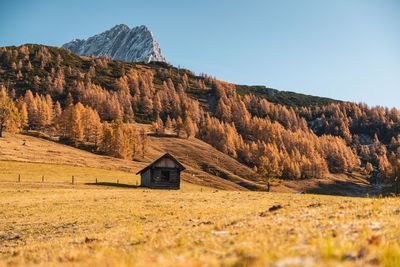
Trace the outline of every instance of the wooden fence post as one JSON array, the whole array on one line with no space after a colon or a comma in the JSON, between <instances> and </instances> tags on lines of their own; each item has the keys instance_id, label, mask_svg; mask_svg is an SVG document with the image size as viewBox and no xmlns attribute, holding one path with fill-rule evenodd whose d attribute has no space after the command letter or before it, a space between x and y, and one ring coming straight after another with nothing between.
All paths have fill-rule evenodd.
<instances>
[{"instance_id":1,"label":"wooden fence post","mask_svg":"<svg viewBox=\"0 0 400 267\"><path fill-rule=\"evenodd\" d=\"M117 180L117 184L119 184L119 180Z\"/></svg>"},{"instance_id":2,"label":"wooden fence post","mask_svg":"<svg viewBox=\"0 0 400 267\"><path fill-rule=\"evenodd\" d=\"M22 181L21 180L21 175L19 173L18 178L18 182Z\"/></svg>"},{"instance_id":3,"label":"wooden fence post","mask_svg":"<svg viewBox=\"0 0 400 267\"><path fill-rule=\"evenodd\" d=\"M74 184L74 176L72 176L72 184Z\"/></svg>"},{"instance_id":4,"label":"wooden fence post","mask_svg":"<svg viewBox=\"0 0 400 267\"><path fill-rule=\"evenodd\" d=\"M44 176L42 176L42 184L44 181Z\"/></svg>"},{"instance_id":5,"label":"wooden fence post","mask_svg":"<svg viewBox=\"0 0 400 267\"><path fill-rule=\"evenodd\" d=\"M98 183L98 179L96 177L95 183L97 184Z\"/></svg>"}]
</instances>

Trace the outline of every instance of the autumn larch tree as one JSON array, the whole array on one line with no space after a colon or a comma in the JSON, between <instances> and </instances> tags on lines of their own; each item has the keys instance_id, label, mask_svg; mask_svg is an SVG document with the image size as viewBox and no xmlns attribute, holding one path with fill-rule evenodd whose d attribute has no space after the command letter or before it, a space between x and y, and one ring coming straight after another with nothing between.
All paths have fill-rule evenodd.
<instances>
[{"instance_id":1,"label":"autumn larch tree","mask_svg":"<svg viewBox=\"0 0 400 267\"><path fill-rule=\"evenodd\" d=\"M371 174L373 170L373 165L369 162L368 162L365 167L365 170L366 174Z\"/></svg>"},{"instance_id":2,"label":"autumn larch tree","mask_svg":"<svg viewBox=\"0 0 400 267\"><path fill-rule=\"evenodd\" d=\"M175 126L175 130L178 137L180 137L181 131L182 131L184 126L183 123L182 118L179 116L176 120Z\"/></svg>"},{"instance_id":3,"label":"autumn larch tree","mask_svg":"<svg viewBox=\"0 0 400 267\"><path fill-rule=\"evenodd\" d=\"M28 112L26 103L24 102L22 98L20 99L18 99L17 104L18 109L20 113L20 125L23 129L24 128L28 126Z\"/></svg>"},{"instance_id":4,"label":"autumn larch tree","mask_svg":"<svg viewBox=\"0 0 400 267\"><path fill-rule=\"evenodd\" d=\"M20 125L20 115L18 109L11 98L7 95L5 87L0 88L0 137L3 137L3 131L6 129L11 132L14 132L18 130Z\"/></svg>"},{"instance_id":5,"label":"autumn larch tree","mask_svg":"<svg viewBox=\"0 0 400 267\"><path fill-rule=\"evenodd\" d=\"M163 122L159 116L157 116L157 118L155 122L154 121L152 125L152 129L156 134L160 134L164 133L164 126Z\"/></svg>"},{"instance_id":6,"label":"autumn larch tree","mask_svg":"<svg viewBox=\"0 0 400 267\"><path fill-rule=\"evenodd\" d=\"M96 148L98 144L102 137L102 126L101 121L99 115L96 111L89 107L85 107L83 111L82 112L82 117L83 133L84 139L86 142L93 143Z\"/></svg>"},{"instance_id":7,"label":"autumn larch tree","mask_svg":"<svg viewBox=\"0 0 400 267\"><path fill-rule=\"evenodd\" d=\"M113 128L111 127L109 123L105 122L103 124L103 128L102 133L103 131L103 137L100 144L100 151L101 151L107 154L110 153L113 140L114 132Z\"/></svg>"},{"instance_id":8,"label":"autumn larch tree","mask_svg":"<svg viewBox=\"0 0 400 267\"><path fill-rule=\"evenodd\" d=\"M140 132L140 137L142 158L144 158L148 148L147 146L148 144L148 137L146 132L145 129L142 128Z\"/></svg>"},{"instance_id":9,"label":"autumn larch tree","mask_svg":"<svg viewBox=\"0 0 400 267\"><path fill-rule=\"evenodd\" d=\"M192 119L188 116L187 115L184 125L184 129L186 133L187 138L194 137L197 131L197 126L193 123Z\"/></svg>"},{"instance_id":10,"label":"autumn larch tree","mask_svg":"<svg viewBox=\"0 0 400 267\"><path fill-rule=\"evenodd\" d=\"M165 124L165 129L170 130L172 129L173 125L172 121L169 115L168 114Z\"/></svg>"}]
</instances>

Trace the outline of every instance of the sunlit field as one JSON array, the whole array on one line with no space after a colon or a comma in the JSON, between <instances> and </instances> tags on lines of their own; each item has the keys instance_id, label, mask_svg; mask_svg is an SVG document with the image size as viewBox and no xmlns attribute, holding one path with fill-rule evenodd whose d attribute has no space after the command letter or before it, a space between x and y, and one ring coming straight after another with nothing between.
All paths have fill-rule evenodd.
<instances>
[{"instance_id":1,"label":"sunlit field","mask_svg":"<svg viewBox=\"0 0 400 267\"><path fill-rule=\"evenodd\" d=\"M111 183L120 183L130 185L140 185L140 177L133 173L95 168L75 166L56 164L34 163L29 163L9 161L0 161L0 181L19 182L29 182L33 183L37 182L65 184L71 184L73 179L74 184L95 183L97 178L98 183L104 182Z\"/></svg>"},{"instance_id":2,"label":"sunlit field","mask_svg":"<svg viewBox=\"0 0 400 267\"><path fill-rule=\"evenodd\" d=\"M117 178L123 183L134 185L137 177L129 173L105 171L99 169L56 165L1 162L0 197L0 265L12 265L137 266L163 265L168 266L334 266L400 266L400 200L396 198L353 198L275 193L222 191L183 183L181 190L165 191L121 186L114 183ZM99 176L106 178L109 185L85 184ZM78 183L72 186L68 177L75 173ZM15 181L17 172L23 172L21 182ZM48 177L48 182L41 183L41 173Z\"/></svg>"}]
</instances>

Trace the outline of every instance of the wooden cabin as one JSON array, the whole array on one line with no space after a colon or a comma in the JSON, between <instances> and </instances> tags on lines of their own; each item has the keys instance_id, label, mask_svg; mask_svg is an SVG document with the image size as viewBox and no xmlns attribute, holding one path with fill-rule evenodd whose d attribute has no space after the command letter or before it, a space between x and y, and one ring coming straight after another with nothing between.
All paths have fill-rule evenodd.
<instances>
[{"instance_id":1,"label":"wooden cabin","mask_svg":"<svg viewBox=\"0 0 400 267\"><path fill-rule=\"evenodd\" d=\"M144 168L137 173L141 175L141 186L152 188L163 189L180 189L180 172L186 168L176 159L170 154L166 153Z\"/></svg>"}]
</instances>

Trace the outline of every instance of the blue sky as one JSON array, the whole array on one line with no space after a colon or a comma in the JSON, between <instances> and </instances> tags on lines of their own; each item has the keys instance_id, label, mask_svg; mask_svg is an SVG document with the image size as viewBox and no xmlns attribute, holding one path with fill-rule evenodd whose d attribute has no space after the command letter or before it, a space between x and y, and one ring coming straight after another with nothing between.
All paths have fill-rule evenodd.
<instances>
[{"instance_id":1,"label":"blue sky","mask_svg":"<svg viewBox=\"0 0 400 267\"><path fill-rule=\"evenodd\" d=\"M241 84L266 85L274 88L339 99L400 108L400 0L325 0L283 0L279 1L255 0L204 0L200 1L170 0L125 1L79 0L59 1L49 0L24 1L16 0L0 0L0 46L36 43L58 46L75 38L86 38L122 23L132 26L147 25L155 36L169 62L192 70L198 73L207 73L223 80Z\"/></svg>"}]
</instances>

